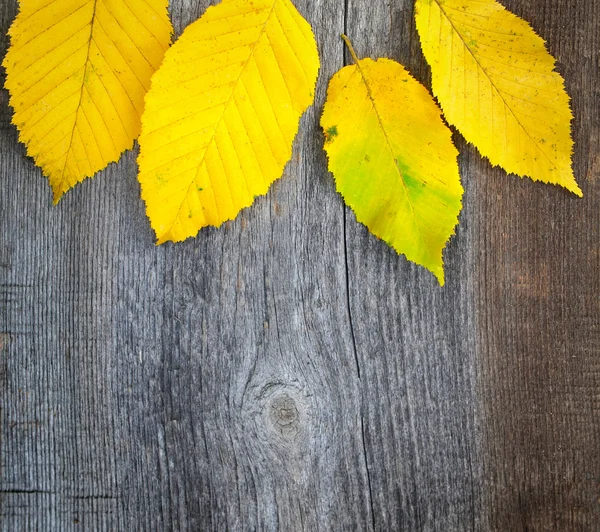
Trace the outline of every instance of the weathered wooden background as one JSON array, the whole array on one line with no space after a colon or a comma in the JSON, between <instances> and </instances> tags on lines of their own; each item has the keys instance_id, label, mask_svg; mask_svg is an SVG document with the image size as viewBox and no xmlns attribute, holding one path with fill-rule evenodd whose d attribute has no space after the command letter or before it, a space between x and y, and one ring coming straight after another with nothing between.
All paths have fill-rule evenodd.
<instances>
[{"instance_id":1,"label":"weathered wooden background","mask_svg":"<svg viewBox=\"0 0 600 532\"><path fill-rule=\"evenodd\" d=\"M405 261L367 232L344 207L326 167L318 121L329 77L345 63L340 33L347 31L361 55L388 56L403 62L418 79L429 84L429 71L419 50L410 0L295 0L316 31L323 63L316 105L304 116L293 160L268 195L223 228L203 230L196 240L156 248L139 194L134 153L69 193L57 207L52 207L50 189L17 140L5 91L1 92L0 149L0 521L2 530L289 530L600 531L600 2L596 0L503 0L505 5L527 20L546 39L573 99L576 174L586 197L580 200L560 189L509 176L488 164L456 134L466 194L459 232L447 249L447 286L441 290L428 272ZM171 11L178 34L207 7L206 0L173 0ZM0 22L2 54L7 46L6 32L17 11L17 0L1 0Z\"/></svg>"}]
</instances>

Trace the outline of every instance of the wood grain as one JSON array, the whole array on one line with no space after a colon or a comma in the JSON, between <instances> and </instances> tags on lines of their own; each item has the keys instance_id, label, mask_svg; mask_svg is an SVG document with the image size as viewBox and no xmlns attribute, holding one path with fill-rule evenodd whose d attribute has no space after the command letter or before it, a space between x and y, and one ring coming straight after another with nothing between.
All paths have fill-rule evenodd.
<instances>
[{"instance_id":1,"label":"wood grain","mask_svg":"<svg viewBox=\"0 0 600 532\"><path fill-rule=\"evenodd\" d=\"M346 31L361 56L389 56L402 62L419 79L428 85L430 72L420 53L411 0L296 0L297 7L314 27L323 61L316 103L303 118L292 161L267 196L220 229L203 230L196 240L156 247L139 195L134 152L73 190L54 208L48 185L17 140L5 91L0 92L0 524L2 530L294 530L595 531L600 523L600 37L600 4L594 0L505 0L505 5L524 18L546 39L573 98L576 172L585 199L495 170L456 134L466 195L460 226L446 252L447 286L441 290L428 272L407 262L369 234L344 206L328 173L318 122L328 80L348 59L338 34ZM208 1L172 0L171 10L177 34L206 9ZM0 53L4 54L17 2L0 2Z\"/></svg>"},{"instance_id":2,"label":"wood grain","mask_svg":"<svg viewBox=\"0 0 600 532\"><path fill-rule=\"evenodd\" d=\"M477 238L490 243L481 248L478 263L479 290L474 305L481 311L478 342L481 397L484 405L484 456L486 505L490 508L490 521L498 530L598 530L600 526L600 228L598 176L593 166L600 152L599 24L600 6L599 2L507 2L506 6L532 23L533 27L547 40L549 49L558 60L558 70L564 75L574 111L575 171L586 197L575 202L569 194L502 174L472 157L476 169L486 177L477 184L482 235Z\"/></svg>"}]
</instances>

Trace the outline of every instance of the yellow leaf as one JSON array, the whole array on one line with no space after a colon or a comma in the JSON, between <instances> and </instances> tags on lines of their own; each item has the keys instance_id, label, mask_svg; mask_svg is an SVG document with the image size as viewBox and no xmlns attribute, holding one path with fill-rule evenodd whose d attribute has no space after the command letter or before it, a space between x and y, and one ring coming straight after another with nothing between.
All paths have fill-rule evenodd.
<instances>
[{"instance_id":1,"label":"yellow leaf","mask_svg":"<svg viewBox=\"0 0 600 532\"><path fill-rule=\"evenodd\" d=\"M265 194L273 181L280 177L291 155L293 141L298 129L300 117L313 101L319 62L318 52L312 30L289 0L224 0L221 4L208 8L204 15L186 29L181 37L167 53L163 64L154 76L147 98L140 139L139 176L148 217L160 243L170 240L181 241L194 236L203 226L216 226L236 217L240 210L252 204L256 196Z\"/></svg>"},{"instance_id":2,"label":"yellow leaf","mask_svg":"<svg viewBox=\"0 0 600 532\"><path fill-rule=\"evenodd\" d=\"M28 153L42 169L53 189L55 203L71 187L117 160L123 151L132 147L134 139L138 136L145 95L151 76L161 62L172 32L167 12L168 0L20 0L20 11L10 29L11 45L3 64L7 71L6 84L14 111L13 123L18 127L20 140L26 145Z\"/></svg>"},{"instance_id":3,"label":"yellow leaf","mask_svg":"<svg viewBox=\"0 0 600 532\"><path fill-rule=\"evenodd\" d=\"M358 221L366 225L371 232L411 260L429 269L444 284L442 252L458 221L463 190L461 185L457 161L458 152L452 143L450 130L443 123L440 110L428 92L400 64L388 59L358 60L352 50L356 64L342 69L331 80L321 121L325 134L325 147L338 190L355 213Z\"/></svg>"},{"instance_id":4,"label":"yellow leaf","mask_svg":"<svg viewBox=\"0 0 600 532\"><path fill-rule=\"evenodd\" d=\"M554 71L555 59L547 52L544 42L525 21L506 10L496 0L416 0L416 23L424 54L432 70L432 88L442 107L445 117L492 163L520 176L527 176L536 181L561 185L577 195L582 196L573 174L571 163L573 145L570 128L572 116L562 77Z\"/></svg>"}]
</instances>

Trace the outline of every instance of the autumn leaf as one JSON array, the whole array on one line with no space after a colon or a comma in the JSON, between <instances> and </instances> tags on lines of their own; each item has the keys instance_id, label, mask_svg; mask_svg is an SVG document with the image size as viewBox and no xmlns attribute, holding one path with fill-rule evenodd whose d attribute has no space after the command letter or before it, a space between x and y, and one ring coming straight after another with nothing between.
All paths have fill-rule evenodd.
<instances>
[{"instance_id":1,"label":"autumn leaf","mask_svg":"<svg viewBox=\"0 0 600 532\"><path fill-rule=\"evenodd\" d=\"M433 92L438 99L447 120L458 128L467 141L475 145L490 162L520 176L527 176L536 181L561 185L577 195L583 195L574 178L571 161L573 146L570 127L572 116L562 77L554 69L556 60L547 52L544 42L525 21L508 11L495 0L416 0L416 23L424 54L431 67Z\"/></svg>"},{"instance_id":2,"label":"autumn leaf","mask_svg":"<svg viewBox=\"0 0 600 532\"><path fill-rule=\"evenodd\" d=\"M19 138L27 146L27 152L43 170L53 190L55 203L71 187L117 160L124 150L131 148L140 130L140 119L151 75L158 67L169 44L172 30L167 11L168 0L41 0L21 0L19 13L10 29L11 45L3 64L7 74L5 85L10 94L10 103L14 110L13 122L19 130Z\"/></svg>"},{"instance_id":3,"label":"autumn leaf","mask_svg":"<svg viewBox=\"0 0 600 532\"><path fill-rule=\"evenodd\" d=\"M298 130L300 117L313 101L319 65L319 58L313 31L289 0L225 0L220 4L209 8L199 20L189 26L166 55L162 66L153 77L151 89L147 96L140 141L139 178L148 216L160 244L168 240L181 241L194 236L203 226L216 226L236 217L240 210L252 204L256 196L265 194L272 183L282 175L284 167L291 157L293 140Z\"/></svg>"},{"instance_id":4,"label":"autumn leaf","mask_svg":"<svg viewBox=\"0 0 600 532\"><path fill-rule=\"evenodd\" d=\"M355 65L344 67L331 79L321 121L325 136L325 147L338 190L355 213L358 221L366 225L370 231L412 261L429 269L444 284L442 252L458 221L463 190L461 185L457 161L458 153L451 141L451 133L441 120L441 112L426 89L411 76L402 65L389 59L359 60L353 50Z\"/></svg>"}]
</instances>

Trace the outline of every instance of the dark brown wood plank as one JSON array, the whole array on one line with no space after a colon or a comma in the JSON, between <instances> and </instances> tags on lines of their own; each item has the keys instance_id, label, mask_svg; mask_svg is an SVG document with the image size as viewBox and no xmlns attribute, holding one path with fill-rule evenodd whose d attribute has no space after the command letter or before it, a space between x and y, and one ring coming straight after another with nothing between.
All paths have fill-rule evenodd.
<instances>
[{"instance_id":1,"label":"dark brown wood plank","mask_svg":"<svg viewBox=\"0 0 600 532\"><path fill-rule=\"evenodd\" d=\"M599 50L600 4L594 0L525 2L511 0L505 5L532 23L533 27L548 41L548 47L558 60L557 69L564 75L574 111L575 173L585 195L581 200L557 188L547 187L506 175L469 153L469 161L476 184L479 252L477 264L478 357L481 393L486 505L490 510L490 528L497 530L599 530L600 522L600 199L598 187L600 144L600 89Z\"/></svg>"}]
</instances>

